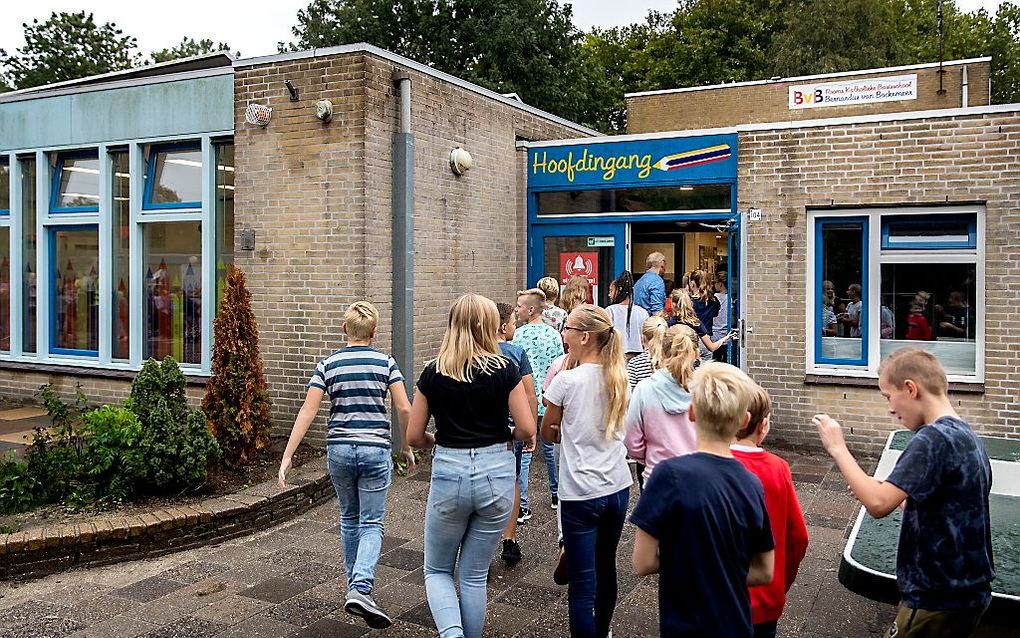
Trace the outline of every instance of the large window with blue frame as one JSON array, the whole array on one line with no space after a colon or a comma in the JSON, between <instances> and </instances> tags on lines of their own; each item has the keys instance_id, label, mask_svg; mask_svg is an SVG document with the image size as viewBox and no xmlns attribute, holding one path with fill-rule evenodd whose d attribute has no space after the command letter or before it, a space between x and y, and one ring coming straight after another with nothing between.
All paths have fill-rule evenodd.
<instances>
[{"instance_id":1,"label":"large window with blue frame","mask_svg":"<svg viewBox=\"0 0 1020 638\"><path fill-rule=\"evenodd\" d=\"M962 380L981 378L983 335L983 264L979 240L981 207L934 207L854 211L853 216L843 212L815 212L813 299L814 366L825 368L851 368L876 373L879 363L897 350L906 347L920 348L935 354L949 375Z\"/></svg>"},{"instance_id":2,"label":"large window with blue frame","mask_svg":"<svg viewBox=\"0 0 1020 638\"><path fill-rule=\"evenodd\" d=\"M100 177L98 152L94 151L57 154L54 170L50 208L50 213L79 213L98 212L100 196Z\"/></svg>"},{"instance_id":3,"label":"large window with blue frame","mask_svg":"<svg viewBox=\"0 0 1020 638\"><path fill-rule=\"evenodd\" d=\"M143 209L150 210L200 208L202 203L202 178L203 171L202 154L200 145L189 143L151 146L148 155Z\"/></svg>"},{"instance_id":4,"label":"large window with blue frame","mask_svg":"<svg viewBox=\"0 0 1020 638\"><path fill-rule=\"evenodd\" d=\"M99 348L99 233L97 225L53 226L49 232L51 262L53 270L51 277L50 298L50 353L57 354L97 357Z\"/></svg>"},{"instance_id":5,"label":"large window with blue frame","mask_svg":"<svg viewBox=\"0 0 1020 638\"><path fill-rule=\"evenodd\" d=\"M10 209L10 168L8 159L5 157L0 157L0 216L9 215Z\"/></svg>"}]
</instances>

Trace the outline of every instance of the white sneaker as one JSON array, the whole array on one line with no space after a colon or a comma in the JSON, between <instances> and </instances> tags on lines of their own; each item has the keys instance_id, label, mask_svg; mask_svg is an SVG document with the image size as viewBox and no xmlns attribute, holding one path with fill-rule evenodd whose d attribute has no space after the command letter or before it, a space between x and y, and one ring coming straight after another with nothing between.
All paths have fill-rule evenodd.
<instances>
[{"instance_id":1,"label":"white sneaker","mask_svg":"<svg viewBox=\"0 0 1020 638\"><path fill-rule=\"evenodd\" d=\"M392 626L392 620L374 601L371 596L363 594L355 590L350 590L344 606L345 611L350 614L364 618L369 627L375 629L384 629Z\"/></svg>"}]
</instances>

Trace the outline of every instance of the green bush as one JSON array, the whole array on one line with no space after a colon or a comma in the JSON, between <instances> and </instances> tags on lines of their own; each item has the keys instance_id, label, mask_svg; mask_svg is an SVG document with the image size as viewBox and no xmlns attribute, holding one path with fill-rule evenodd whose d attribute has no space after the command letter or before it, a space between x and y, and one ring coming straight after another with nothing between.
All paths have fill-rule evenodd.
<instances>
[{"instance_id":1,"label":"green bush","mask_svg":"<svg viewBox=\"0 0 1020 638\"><path fill-rule=\"evenodd\" d=\"M36 482L29 470L27 463L16 460L12 454L0 463L0 515L14 514L32 509L36 504Z\"/></svg>"},{"instance_id":2,"label":"green bush","mask_svg":"<svg viewBox=\"0 0 1020 638\"><path fill-rule=\"evenodd\" d=\"M28 471L35 481L35 500L41 504L65 501L79 487L82 470L82 461L78 437L76 433L72 433L51 435L41 428L36 428L32 444L27 453L26 458Z\"/></svg>"},{"instance_id":3,"label":"green bush","mask_svg":"<svg viewBox=\"0 0 1020 638\"><path fill-rule=\"evenodd\" d=\"M109 500L120 502L131 496L145 476L145 460L142 455L141 444L142 426L137 416L125 407L103 406L84 415L85 426L80 430L83 441L82 468L89 484L91 493L83 491L78 495L84 500Z\"/></svg>"},{"instance_id":4,"label":"green bush","mask_svg":"<svg viewBox=\"0 0 1020 638\"><path fill-rule=\"evenodd\" d=\"M133 382L127 407L137 415L142 427L140 447L145 469L145 481L152 490L160 492L178 491L199 487L206 481L208 462L219 456L219 448L201 412L189 408L186 399L184 377L174 359L168 356L160 365L153 358L147 361Z\"/></svg>"}]
</instances>

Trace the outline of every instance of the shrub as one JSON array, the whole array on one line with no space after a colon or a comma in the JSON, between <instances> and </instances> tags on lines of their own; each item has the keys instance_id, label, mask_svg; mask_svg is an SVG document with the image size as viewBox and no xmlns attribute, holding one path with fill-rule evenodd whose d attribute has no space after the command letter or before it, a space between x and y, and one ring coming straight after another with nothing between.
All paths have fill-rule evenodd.
<instances>
[{"instance_id":1,"label":"shrub","mask_svg":"<svg viewBox=\"0 0 1020 638\"><path fill-rule=\"evenodd\" d=\"M142 426L137 416L127 408L104 406L83 415L85 424L81 431L83 442L82 469L90 487L90 492L81 491L78 496L84 500L109 500L120 502L131 496L140 482L144 479L146 466L141 449Z\"/></svg>"},{"instance_id":2,"label":"shrub","mask_svg":"<svg viewBox=\"0 0 1020 638\"><path fill-rule=\"evenodd\" d=\"M224 297L214 323L214 342L212 356L212 373L201 407L228 463L242 465L250 464L261 450L269 446L270 403L258 343L258 327L251 306L251 296L243 273L231 264L227 273Z\"/></svg>"},{"instance_id":3,"label":"shrub","mask_svg":"<svg viewBox=\"0 0 1020 638\"><path fill-rule=\"evenodd\" d=\"M51 434L41 428L34 429L33 442L26 455L27 470L35 482L35 500L40 504L65 501L78 485L82 469L80 448L77 433L61 433Z\"/></svg>"},{"instance_id":4,"label":"shrub","mask_svg":"<svg viewBox=\"0 0 1020 638\"><path fill-rule=\"evenodd\" d=\"M19 461L12 454L0 463L0 515L13 514L29 510L35 506L36 481L29 471L27 463Z\"/></svg>"},{"instance_id":5,"label":"shrub","mask_svg":"<svg viewBox=\"0 0 1020 638\"><path fill-rule=\"evenodd\" d=\"M144 461L145 482L154 490L161 492L185 490L201 486L206 479L208 463L219 455L219 449L215 439L210 432L203 413L188 408L185 391L185 380L174 358L168 357L160 364L150 358L133 381L127 407L137 415L142 430L139 448Z\"/></svg>"}]
</instances>

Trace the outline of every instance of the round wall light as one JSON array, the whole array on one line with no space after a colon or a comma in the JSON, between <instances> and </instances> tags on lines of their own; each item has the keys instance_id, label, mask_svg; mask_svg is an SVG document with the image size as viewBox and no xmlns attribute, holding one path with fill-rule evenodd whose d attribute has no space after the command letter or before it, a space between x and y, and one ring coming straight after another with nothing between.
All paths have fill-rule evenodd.
<instances>
[{"instance_id":1,"label":"round wall light","mask_svg":"<svg viewBox=\"0 0 1020 638\"><path fill-rule=\"evenodd\" d=\"M450 165L453 172L458 176L463 174L472 167L473 161L470 153L461 147L456 147L451 151L450 158Z\"/></svg>"},{"instance_id":2,"label":"round wall light","mask_svg":"<svg viewBox=\"0 0 1020 638\"><path fill-rule=\"evenodd\" d=\"M324 99L318 101L316 104L316 117L323 122L328 122L331 120L333 112L333 106L330 100Z\"/></svg>"},{"instance_id":3,"label":"round wall light","mask_svg":"<svg viewBox=\"0 0 1020 638\"><path fill-rule=\"evenodd\" d=\"M257 125L261 127L267 126L271 118L272 109L269 106L253 102L248 105L245 111L245 120L248 124Z\"/></svg>"}]
</instances>

